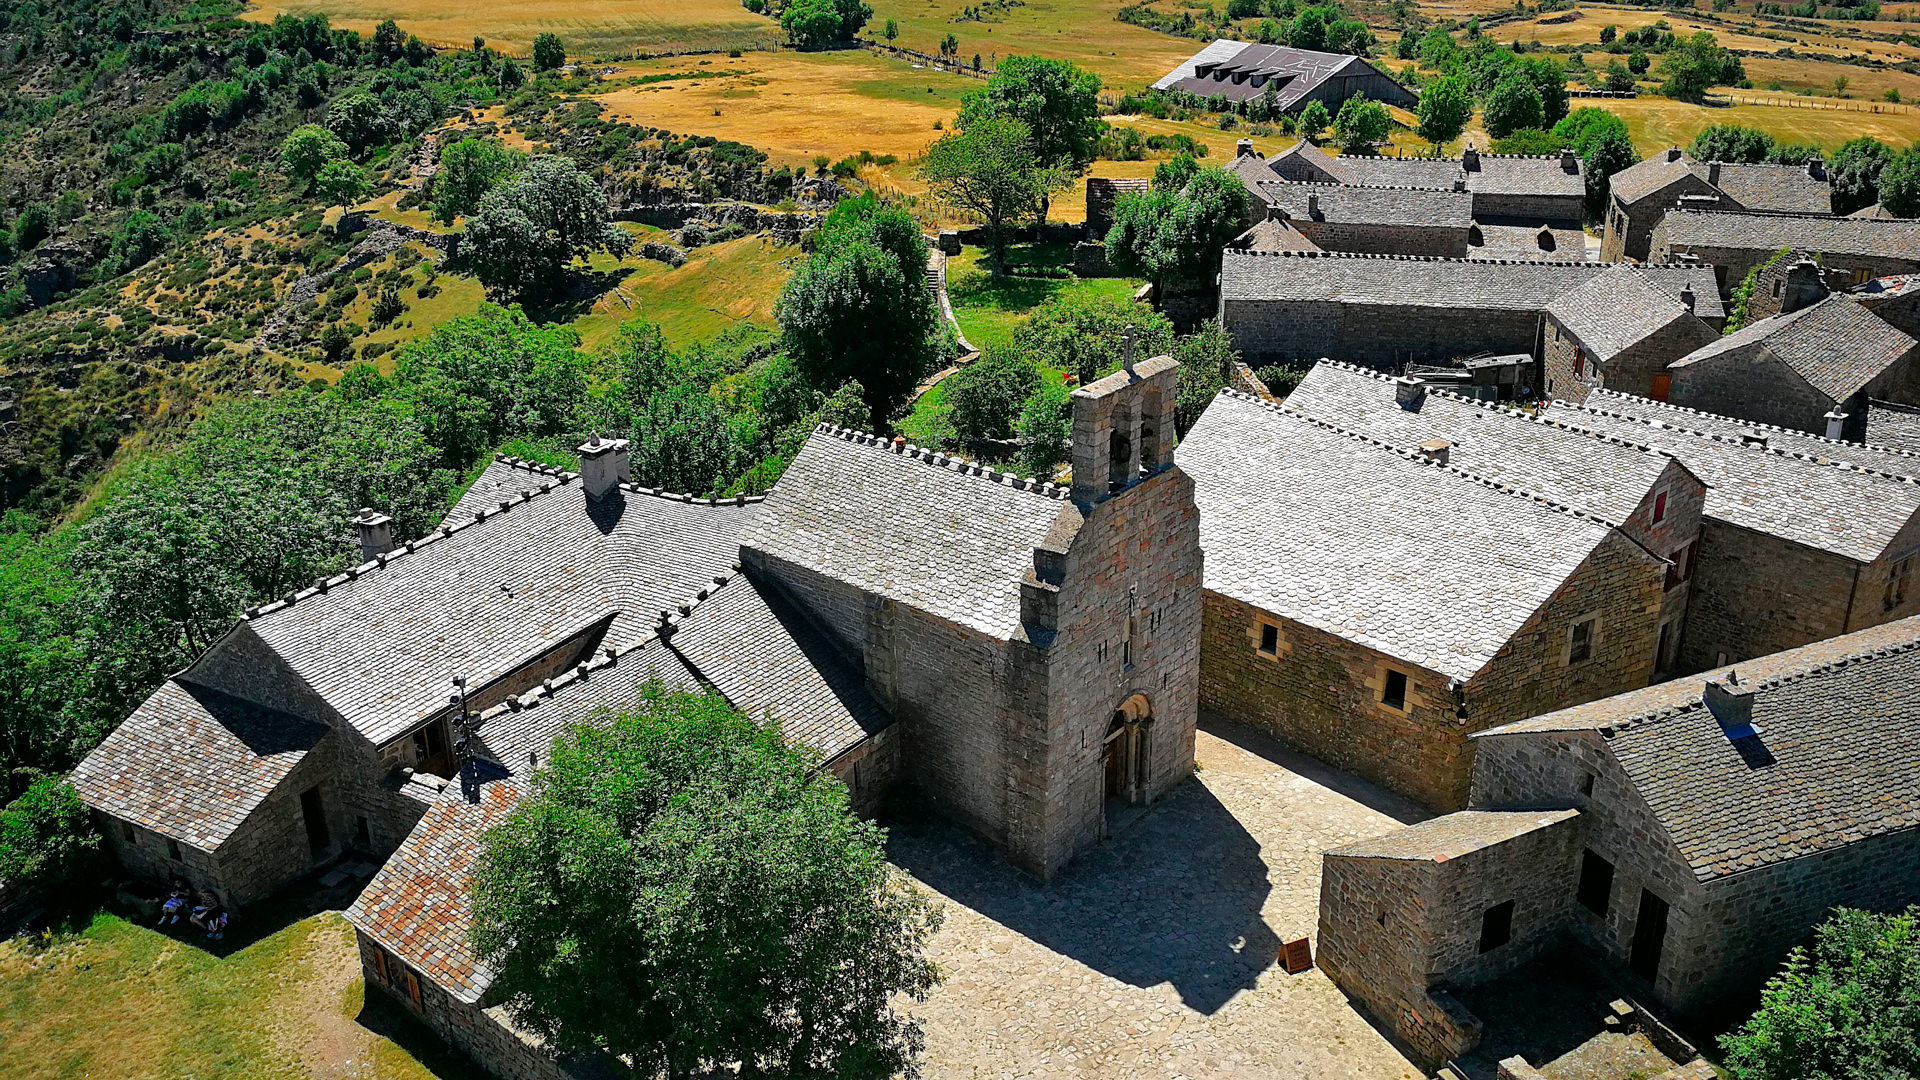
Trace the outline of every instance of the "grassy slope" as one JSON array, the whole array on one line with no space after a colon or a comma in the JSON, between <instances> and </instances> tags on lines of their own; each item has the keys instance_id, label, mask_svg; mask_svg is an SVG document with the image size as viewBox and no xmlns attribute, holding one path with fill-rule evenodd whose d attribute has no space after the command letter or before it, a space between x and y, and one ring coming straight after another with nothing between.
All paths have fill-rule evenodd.
<instances>
[{"instance_id":1,"label":"grassy slope","mask_svg":"<svg viewBox=\"0 0 1920 1080\"><path fill-rule=\"evenodd\" d=\"M324 1065L330 1073L382 1080L430 1080L434 1075L405 1050L362 1025L362 990L350 927L335 913L304 919L223 959L110 915L99 915L82 933L57 938L45 951L32 951L19 941L0 945L0 1056L7 1076L23 1080L97 1076L128 1080L307 1078L310 1065Z\"/></svg>"},{"instance_id":2,"label":"grassy slope","mask_svg":"<svg viewBox=\"0 0 1920 1080\"><path fill-rule=\"evenodd\" d=\"M770 47L781 39L781 32L772 19L749 12L734 0L502 0L480 5L463 0L259 0L243 17L267 22L283 11L301 15L326 12L334 25L369 34L378 22L392 17L407 30L436 45L467 47L476 35L509 52L528 55L534 35L548 30L561 36L574 56L622 55L645 50L660 51Z\"/></svg>"}]
</instances>

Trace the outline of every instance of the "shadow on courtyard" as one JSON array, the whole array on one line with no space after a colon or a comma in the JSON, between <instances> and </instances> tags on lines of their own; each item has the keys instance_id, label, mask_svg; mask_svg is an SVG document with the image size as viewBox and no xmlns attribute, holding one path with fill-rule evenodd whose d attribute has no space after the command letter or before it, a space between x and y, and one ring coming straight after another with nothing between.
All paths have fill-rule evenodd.
<instances>
[{"instance_id":1,"label":"shadow on courtyard","mask_svg":"<svg viewBox=\"0 0 1920 1080\"><path fill-rule=\"evenodd\" d=\"M1258 843L1204 785L1190 781L1162 800L1124 832L1087 852L1052 883L1043 885L1015 869L988 845L916 808L890 821L889 859L933 889L1043 945L1107 975L1138 987L1169 983L1189 1008L1212 1015L1274 963L1281 943L1260 915L1271 886Z\"/></svg>"},{"instance_id":2,"label":"shadow on courtyard","mask_svg":"<svg viewBox=\"0 0 1920 1080\"><path fill-rule=\"evenodd\" d=\"M1213 713L1202 710L1199 719L1199 729L1248 753L1280 766L1287 771L1406 825L1418 823L1434 816L1433 812L1409 799L1287 747L1272 738Z\"/></svg>"}]
</instances>

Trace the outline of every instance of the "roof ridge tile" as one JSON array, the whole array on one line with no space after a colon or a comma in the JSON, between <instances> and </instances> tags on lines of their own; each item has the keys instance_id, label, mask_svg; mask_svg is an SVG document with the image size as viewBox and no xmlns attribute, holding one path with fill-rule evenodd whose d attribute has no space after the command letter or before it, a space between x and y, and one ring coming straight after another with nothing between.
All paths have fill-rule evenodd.
<instances>
[{"instance_id":1,"label":"roof ridge tile","mask_svg":"<svg viewBox=\"0 0 1920 1080\"><path fill-rule=\"evenodd\" d=\"M1071 488L1030 476L1022 477L1012 472L1004 472L962 456L907 442L904 436L897 436L892 440L856 429L821 423L815 428L817 432L854 444L880 447L891 455L920 461L930 466L969 476L981 477L991 483L1057 500L1068 499Z\"/></svg>"}]
</instances>

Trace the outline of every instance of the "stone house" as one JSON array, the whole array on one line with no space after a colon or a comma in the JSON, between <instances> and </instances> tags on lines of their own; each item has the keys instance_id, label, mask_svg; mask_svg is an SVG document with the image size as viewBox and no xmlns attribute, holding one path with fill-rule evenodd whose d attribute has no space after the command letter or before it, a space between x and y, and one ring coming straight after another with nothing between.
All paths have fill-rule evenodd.
<instances>
[{"instance_id":1,"label":"stone house","mask_svg":"<svg viewBox=\"0 0 1920 1080\"><path fill-rule=\"evenodd\" d=\"M1672 403L1713 413L1855 441L1864 440L1869 398L1920 405L1920 345L1843 293L1751 323L1672 362L1669 367ZM1811 277L1813 264L1801 263Z\"/></svg>"},{"instance_id":2,"label":"stone house","mask_svg":"<svg viewBox=\"0 0 1920 1080\"><path fill-rule=\"evenodd\" d=\"M1302 251L1316 252L1322 250L1297 230L1290 222L1263 219L1256 222L1245 232L1226 245L1226 249L1257 252Z\"/></svg>"},{"instance_id":3,"label":"stone house","mask_svg":"<svg viewBox=\"0 0 1920 1080\"><path fill-rule=\"evenodd\" d=\"M1532 490L1446 462L1446 443L1404 447L1231 391L1222 391L1187 435L1177 459L1194 480L1207 562L1200 679L1203 706L1439 810L1465 806L1470 778L1470 732L1646 684L1651 674L1668 564L1612 523Z\"/></svg>"},{"instance_id":4,"label":"stone house","mask_svg":"<svg viewBox=\"0 0 1920 1080\"><path fill-rule=\"evenodd\" d=\"M1251 366L1332 357L1395 371L1409 363L1442 364L1475 355L1540 354L1541 314L1557 300L1609 269L1604 264L1576 261L1446 259L1289 251L1263 252L1229 248L1223 256L1217 317ZM1698 268L1647 266L1637 271L1677 296ZM1724 316L1718 298L1702 288L1695 312L1709 323Z\"/></svg>"},{"instance_id":5,"label":"stone house","mask_svg":"<svg viewBox=\"0 0 1920 1080\"><path fill-rule=\"evenodd\" d=\"M1707 484L1699 553L1694 567L1679 672L1695 672L1777 652L1920 613L1920 593L1911 586L1915 555L1920 552L1920 460L1909 454L1829 440L1802 432L1772 428L1602 389L1593 391L1583 406L1555 401L1543 414L1548 420L1618 438L1672 454Z\"/></svg>"},{"instance_id":6,"label":"stone house","mask_svg":"<svg viewBox=\"0 0 1920 1080\"><path fill-rule=\"evenodd\" d=\"M1920 337L1920 274L1905 274L1877 278L1853 289L1850 294L1860 303L1893 326L1910 336Z\"/></svg>"},{"instance_id":7,"label":"stone house","mask_svg":"<svg viewBox=\"0 0 1920 1080\"><path fill-rule=\"evenodd\" d=\"M1668 291L1637 266L1616 264L1555 301L1545 309L1541 353L1546 395L1582 401L1589 389L1600 385L1665 401L1670 377L1666 368L1671 362L1719 339L1718 330L1698 316L1698 294L1687 284L1676 293ZM1701 291L1712 292L1712 285L1703 279Z\"/></svg>"},{"instance_id":8,"label":"stone house","mask_svg":"<svg viewBox=\"0 0 1920 1080\"><path fill-rule=\"evenodd\" d=\"M1423 1058L1435 1063L1465 1052L1478 1040L1478 1022L1450 991L1494 978L1550 945L1571 941L1614 963L1650 999L1683 1016L1723 1018L1775 971L1787 952L1838 905L1891 912L1920 900L1920 749L1915 736L1920 684L1920 619L1911 618L1477 733L1471 808L1325 853L1317 961L1330 977Z\"/></svg>"},{"instance_id":9,"label":"stone house","mask_svg":"<svg viewBox=\"0 0 1920 1080\"><path fill-rule=\"evenodd\" d=\"M1263 98L1270 100L1277 113L1297 114L1311 101L1319 101L1333 114L1348 98L1359 96L1409 110L1417 105L1417 96L1367 60L1356 56L1217 38L1153 84L1153 89L1182 91L1200 98L1222 98L1236 104Z\"/></svg>"},{"instance_id":10,"label":"stone house","mask_svg":"<svg viewBox=\"0 0 1920 1080\"><path fill-rule=\"evenodd\" d=\"M1611 262L1626 259L1646 261L1651 257L1652 234L1668 210L1683 208L1815 216L1832 215L1831 183L1822 162L1814 161L1803 166L1695 161L1676 146L1610 176L1608 205L1602 244L1602 260Z\"/></svg>"},{"instance_id":11,"label":"stone house","mask_svg":"<svg viewBox=\"0 0 1920 1080\"><path fill-rule=\"evenodd\" d=\"M1570 149L1553 156L1483 154L1469 144L1459 159L1349 155L1333 156L1304 140L1266 161L1278 177L1289 181L1375 187L1452 191L1463 190L1472 195L1472 219L1483 224L1579 230L1584 214L1584 164ZM1565 257L1585 258L1583 251Z\"/></svg>"},{"instance_id":12,"label":"stone house","mask_svg":"<svg viewBox=\"0 0 1920 1080\"><path fill-rule=\"evenodd\" d=\"M1750 271L1768 262L1783 250L1802 252L1818 261L1830 276L1836 272L1853 284L1863 284L1875 278L1920 271L1920 221L1796 216L1742 212L1713 212L1677 209L1665 213L1650 238L1650 257L1657 262L1695 261L1712 267L1722 297L1729 296Z\"/></svg>"},{"instance_id":13,"label":"stone house","mask_svg":"<svg viewBox=\"0 0 1920 1080\"><path fill-rule=\"evenodd\" d=\"M1351 365L1322 360L1287 397L1285 408L1395 446L1414 447L1445 443L1449 464L1602 520L1617 522L1626 537L1667 562L1652 656L1654 677L1666 677L1676 672L1691 590L1691 569L1698 555L1706 485L1673 456L1638 443L1544 420L1520 410L1491 407L1482 399L1449 390L1421 375L1394 378Z\"/></svg>"},{"instance_id":14,"label":"stone house","mask_svg":"<svg viewBox=\"0 0 1920 1080\"><path fill-rule=\"evenodd\" d=\"M1837 291L1849 291L1849 274L1844 271L1825 271L1812 256L1805 252L1781 251L1753 271L1754 285L1746 297L1745 318L1748 323L1808 306Z\"/></svg>"},{"instance_id":15,"label":"stone house","mask_svg":"<svg viewBox=\"0 0 1920 1080\"><path fill-rule=\"evenodd\" d=\"M1380 188L1267 180L1251 186L1252 204L1269 218L1284 221L1321 250L1374 254L1411 255L1463 258L1469 254L1469 232L1472 227L1471 197L1463 191Z\"/></svg>"}]
</instances>

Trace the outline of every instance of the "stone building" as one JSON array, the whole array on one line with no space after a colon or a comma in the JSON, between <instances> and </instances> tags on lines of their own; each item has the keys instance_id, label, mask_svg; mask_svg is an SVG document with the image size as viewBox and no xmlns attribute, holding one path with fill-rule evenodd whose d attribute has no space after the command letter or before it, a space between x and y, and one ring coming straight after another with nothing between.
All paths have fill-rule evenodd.
<instances>
[{"instance_id":1,"label":"stone building","mask_svg":"<svg viewBox=\"0 0 1920 1080\"><path fill-rule=\"evenodd\" d=\"M1223 256L1218 318L1250 365L1333 357L1394 371L1408 363L1445 363L1472 356L1523 353L1539 356L1542 313L1557 300L1609 269L1604 264L1576 261L1473 260L1284 251L1267 253L1229 248ZM1682 267L1647 266L1636 271L1676 296L1700 270ZM1710 323L1725 316L1717 295L1702 287L1695 312Z\"/></svg>"},{"instance_id":2,"label":"stone building","mask_svg":"<svg viewBox=\"0 0 1920 1080\"><path fill-rule=\"evenodd\" d=\"M1362 57L1221 39L1216 39L1153 84L1154 89L1180 91L1201 98L1222 98L1236 104L1264 98L1270 101L1276 113L1296 114L1311 101L1319 101L1333 114L1351 97L1363 97L1408 110L1416 106L1418 97Z\"/></svg>"},{"instance_id":3,"label":"stone building","mask_svg":"<svg viewBox=\"0 0 1920 1080\"><path fill-rule=\"evenodd\" d=\"M1828 272L1806 252L1782 251L1753 271L1754 287L1747 293L1745 315L1747 323L1772 316L1801 309L1819 301L1834 292L1848 290L1850 275L1844 271Z\"/></svg>"},{"instance_id":4,"label":"stone building","mask_svg":"<svg viewBox=\"0 0 1920 1080\"><path fill-rule=\"evenodd\" d=\"M1351 365L1322 360L1286 398L1286 409L1401 448L1445 442L1449 464L1602 520L1618 522L1623 535L1667 562L1652 658L1655 678L1675 674L1692 590L1691 570L1699 549L1706 485L1673 456L1630 441L1540 419L1520 410L1491 407L1484 400L1443 388L1422 374L1397 379Z\"/></svg>"},{"instance_id":5,"label":"stone building","mask_svg":"<svg viewBox=\"0 0 1920 1080\"><path fill-rule=\"evenodd\" d=\"M1652 672L1668 563L1606 520L1529 489L1449 463L1445 440L1401 446L1227 390L1212 402L1177 452L1181 467L1193 476L1207 561L1200 682L1205 706L1346 770L1441 810L1465 806L1470 778L1470 732L1646 684ZM1651 508L1651 481L1640 502Z\"/></svg>"},{"instance_id":6,"label":"stone building","mask_svg":"<svg viewBox=\"0 0 1920 1080\"><path fill-rule=\"evenodd\" d=\"M1700 410L1859 442L1866 437L1868 398L1920 405L1920 345L1846 295L1835 295L1753 322L1674 361L1669 367L1672 403ZM1812 263L1798 264L1812 276Z\"/></svg>"},{"instance_id":7,"label":"stone building","mask_svg":"<svg viewBox=\"0 0 1920 1080\"><path fill-rule=\"evenodd\" d=\"M1604 261L1649 260L1652 249L1652 235L1667 211L1680 208L1817 216L1832 215L1831 183L1823 164L1816 160L1803 166L1695 161L1676 146L1611 176L1601 256Z\"/></svg>"},{"instance_id":8,"label":"stone building","mask_svg":"<svg viewBox=\"0 0 1920 1080\"><path fill-rule=\"evenodd\" d=\"M1719 339L1718 330L1696 315L1699 294L1686 283L1677 293L1668 291L1637 266L1616 264L1546 307L1541 349L1546 395L1581 401L1591 387L1604 386L1665 401L1670 380L1666 367L1673 361ZM1713 292L1711 284L1702 273L1701 291Z\"/></svg>"},{"instance_id":9,"label":"stone building","mask_svg":"<svg viewBox=\"0 0 1920 1080\"><path fill-rule=\"evenodd\" d=\"M1087 241L1103 243L1112 224L1113 207L1120 197L1130 194L1146 194L1151 186L1146 178L1121 178L1087 177L1085 189L1085 213L1084 236Z\"/></svg>"},{"instance_id":10,"label":"stone building","mask_svg":"<svg viewBox=\"0 0 1920 1080\"><path fill-rule=\"evenodd\" d=\"M1920 274L1905 274L1877 278L1853 289L1850 294L1858 301L1894 327L1911 336L1920 338Z\"/></svg>"},{"instance_id":11,"label":"stone building","mask_svg":"<svg viewBox=\"0 0 1920 1080\"><path fill-rule=\"evenodd\" d=\"M1768 262L1783 250L1802 252L1817 260L1829 274L1839 271L1852 284L1863 284L1875 278L1920 271L1920 221L1796 216L1742 212L1713 212L1678 209L1663 214L1650 239L1650 257L1656 262L1695 261L1711 266L1723 298L1743 282L1748 272Z\"/></svg>"},{"instance_id":12,"label":"stone building","mask_svg":"<svg viewBox=\"0 0 1920 1080\"><path fill-rule=\"evenodd\" d=\"M1427 1061L1437 1063L1472 1048L1479 1024L1451 992L1495 978L1547 947L1570 941L1612 962L1653 1001L1682 1015L1718 1019L1755 989L1835 906L1893 911L1920 900L1920 620L1912 618L1477 733L1471 807L1324 855L1317 963L1332 979Z\"/></svg>"},{"instance_id":13,"label":"stone building","mask_svg":"<svg viewBox=\"0 0 1920 1080\"><path fill-rule=\"evenodd\" d=\"M1321 250L1372 254L1415 255L1462 258L1469 254L1469 232L1472 227L1471 196L1463 191L1373 188L1357 186L1268 180L1249 185L1252 204L1267 217L1285 222Z\"/></svg>"},{"instance_id":14,"label":"stone building","mask_svg":"<svg viewBox=\"0 0 1920 1080\"><path fill-rule=\"evenodd\" d=\"M1192 483L1171 459L1177 363L1160 356L1075 391L1072 488L1002 473L906 443L829 427L811 434L771 497L715 500L655 491L629 483L623 441L583 445L579 475L503 458L488 467L438 530L397 548L384 515L362 513L363 563L247 614L236 628L147 702L75 770L74 781L129 873L187 879L240 907L350 850L386 863L351 910L370 986L392 995L452 1044L504 1077L581 1075L595 1064L559 1061L509 1023L466 943L466 881L477 836L508 810L558 734L633 702L651 680L712 690L810 749L864 809L901 783L1044 879L1103 837L1112 808L1152 802L1192 774L1198 698L1202 565Z\"/></svg>"},{"instance_id":15,"label":"stone building","mask_svg":"<svg viewBox=\"0 0 1920 1080\"><path fill-rule=\"evenodd\" d=\"M1267 161L1268 167L1282 179L1301 182L1468 192L1472 197L1472 218L1482 224L1579 230L1584 214L1585 184L1583 162L1569 150L1545 156L1484 154L1469 145L1458 159L1345 155L1335 157L1304 140ZM1583 252L1568 257L1585 258Z\"/></svg>"},{"instance_id":16,"label":"stone building","mask_svg":"<svg viewBox=\"0 0 1920 1080\"><path fill-rule=\"evenodd\" d=\"M1546 419L1672 453L1708 486L1678 671L1699 671L1772 653L1920 613L1920 593L1910 585L1915 554L1920 550L1920 459L1908 454L1828 440L1807 433L1772 428L1602 389L1591 392L1584 406L1555 401L1544 413Z\"/></svg>"}]
</instances>

